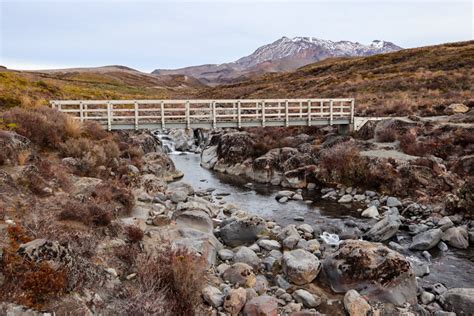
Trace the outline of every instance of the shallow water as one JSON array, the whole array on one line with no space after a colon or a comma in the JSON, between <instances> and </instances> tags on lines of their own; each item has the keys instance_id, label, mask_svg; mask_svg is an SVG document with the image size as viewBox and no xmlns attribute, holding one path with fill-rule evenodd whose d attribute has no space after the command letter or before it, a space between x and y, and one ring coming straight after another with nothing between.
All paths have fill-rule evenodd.
<instances>
[{"instance_id":1,"label":"shallow water","mask_svg":"<svg viewBox=\"0 0 474 316\"><path fill-rule=\"evenodd\" d=\"M303 191L304 200L312 200L313 204L308 204L303 201L290 201L284 204L278 203L275 198L276 193L283 188L264 184L253 183L251 188L246 187L248 180L234 176L222 174L205 169L200 166L200 156L196 154L170 155L177 168L184 173L183 181L189 183L197 190L203 190L215 188L214 194L227 193L231 195L225 196L221 200L236 204L239 208L248 212L276 222L283 227L289 224L300 224L304 222L294 220L296 216L303 216L305 222L315 227L322 222L339 227L344 227L345 223L352 221L369 225L375 222L364 218L360 218L359 213L351 207L334 202L322 200L319 191ZM474 287L474 250L472 246L466 250L458 250L450 247L449 251L444 254L436 250L430 251L433 257L429 275L424 277L424 280L444 283L448 288L457 287ZM421 252L411 254L420 258Z\"/></svg>"}]
</instances>

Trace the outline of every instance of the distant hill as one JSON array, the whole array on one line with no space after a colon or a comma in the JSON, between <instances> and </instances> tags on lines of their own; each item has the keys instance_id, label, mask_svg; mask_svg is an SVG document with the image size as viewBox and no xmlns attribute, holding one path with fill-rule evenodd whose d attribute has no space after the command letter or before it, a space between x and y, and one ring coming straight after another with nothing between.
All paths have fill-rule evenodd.
<instances>
[{"instance_id":1,"label":"distant hill","mask_svg":"<svg viewBox=\"0 0 474 316\"><path fill-rule=\"evenodd\" d=\"M164 98L183 97L197 92L197 89L203 88L203 84L196 79L182 75L154 75L142 72L123 66L107 66L92 68L79 68L33 71L19 71L0 68L0 108L10 107L16 105L33 106L41 104L48 104L49 99L123 99L154 98L159 99Z\"/></svg>"},{"instance_id":2,"label":"distant hill","mask_svg":"<svg viewBox=\"0 0 474 316\"><path fill-rule=\"evenodd\" d=\"M331 58L311 64L289 73L254 76L243 82L199 90L197 98L249 98L330 97L355 97L359 114L383 114L412 113L432 114L442 112L443 106L455 103L474 105L473 87L474 83L474 41L468 41L406 50L366 57L338 58Z\"/></svg>"},{"instance_id":3,"label":"distant hill","mask_svg":"<svg viewBox=\"0 0 474 316\"><path fill-rule=\"evenodd\" d=\"M364 45L357 42L343 41L334 42L329 40L324 40L311 37L297 37L293 38L283 37L276 41L258 48L255 52L234 62L226 63L217 65L213 64L194 66L172 70L158 69L152 72L159 75L168 74L178 74L191 76L196 78L209 85L215 85L233 81L244 80L250 75L261 74L271 72L278 72L291 71L305 65L331 57L344 57L365 56L396 51L402 48L390 42L376 40L368 45Z\"/></svg>"}]
</instances>

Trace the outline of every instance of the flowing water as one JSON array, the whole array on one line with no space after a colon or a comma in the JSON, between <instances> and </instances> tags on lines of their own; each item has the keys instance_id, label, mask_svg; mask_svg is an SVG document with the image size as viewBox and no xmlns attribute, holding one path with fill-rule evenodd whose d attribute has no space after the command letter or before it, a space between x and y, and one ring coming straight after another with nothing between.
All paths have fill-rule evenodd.
<instances>
[{"instance_id":1,"label":"flowing water","mask_svg":"<svg viewBox=\"0 0 474 316\"><path fill-rule=\"evenodd\" d=\"M201 167L199 154L174 154L170 155L177 168L184 173L183 181L192 185L197 190L215 189L214 194L224 193L229 195L221 197L223 201L234 203L241 209L275 222L283 227L289 224L301 224L301 221L294 221L295 217L304 217L304 222L316 227L322 224L330 228L331 226L340 228L351 227L355 224L370 225L376 222L361 217L357 211L348 206L334 202L322 200L318 191L303 191L304 201L290 201L284 204L278 203L275 198L276 193L283 188L263 184L253 183L248 186L248 180L239 177L217 173ZM430 267L431 273L423 279L443 283L449 288L456 287L474 287L474 250L472 246L466 250L458 250L450 247L448 252L444 253L436 250L431 250L432 260ZM419 252L411 254L424 261ZM410 239L401 240L402 244L408 243ZM309 199L312 203L308 204Z\"/></svg>"}]
</instances>

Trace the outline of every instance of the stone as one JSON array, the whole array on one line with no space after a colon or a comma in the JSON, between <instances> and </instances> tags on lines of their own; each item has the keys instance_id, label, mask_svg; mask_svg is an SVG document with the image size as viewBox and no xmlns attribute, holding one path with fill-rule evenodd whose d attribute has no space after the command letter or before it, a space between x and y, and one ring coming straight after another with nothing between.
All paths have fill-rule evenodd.
<instances>
[{"instance_id":1,"label":"stone","mask_svg":"<svg viewBox=\"0 0 474 316\"><path fill-rule=\"evenodd\" d=\"M373 206L370 206L362 212L361 216L371 218L377 218L379 215L379 211L378 213L377 207Z\"/></svg>"},{"instance_id":2,"label":"stone","mask_svg":"<svg viewBox=\"0 0 474 316\"><path fill-rule=\"evenodd\" d=\"M437 246L439 250L440 250L444 252L448 251L448 246L442 241L440 241Z\"/></svg>"},{"instance_id":3,"label":"stone","mask_svg":"<svg viewBox=\"0 0 474 316\"><path fill-rule=\"evenodd\" d=\"M226 244L232 247L236 247L242 245L252 244L258 239L258 235L264 230L266 226L265 221L261 218L257 216L248 216L244 218L238 218L227 224L220 229L220 236L224 242Z\"/></svg>"},{"instance_id":4,"label":"stone","mask_svg":"<svg viewBox=\"0 0 474 316\"><path fill-rule=\"evenodd\" d=\"M45 239L36 239L27 243L21 244L16 252L21 256L27 258L32 261L35 262L46 260L64 264L67 265L71 265L74 259L73 258L70 251L67 247L60 245L58 241L52 241Z\"/></svg>"},{"instance_id":5,"label":"stone","mask_svg":"<svg viewBox=\"0 0 474 316\"><path fill-rule=\"evenodd\" d=\"M345 240L340 244L339 249L328 256L324 259L323 264L324 274L331 289L337 293L344 293L352 289L356 290L370 301L374 301L390 303L398 306L402 306L406 303L415 304L417 301L417 284L416 277L409 263L404 256L388 248L382 244L369 242L360 240Z\"/></svg>"},{"instance_id":6,"label":"stone","mask_svg":"<svg viewBox=\"0 0 474 316\"><path fill-rule=\"evenodd\" d=\"M288 198L286 197L282 197L279 199L278 200L279 203L284 203L288 202Z\"/></svg>"},{"instance_id":7,"label":"stone","mask_svg":"<svg viewBox=\"0 0 474 316\"><path fill-rule=\"evenodd\" d=\"M440 296L440 301L444 309L448 311L454 312L458 315L469 315L474 309L474 288L453 288L448 290Z\"/></svg>"},{"instance_id":8,"label":"stone","mask_svg":"<svg viewBox=\"0 0 474 316\"><path fill-rule=\"evenodd\" d=\"M346 194L342 196L338 201L338 203L351 203L353 199L352 195L348 194Z\"/></svg>"},{"instance_id":9,"label":"stone","mask_svg":"<svg viewBox=\"0 0 474 316\"><path fill-rule=\"evenodd\" d=\"M302 224L300 225L296 228L304 233L314 234L314 230L312 226L308 224Z\"/></svg>"},{"instance_id":10,"label":"stone","mask_svg":"<svg viewBox=\"0 0 474 316\"><path fill-rule=\"evenodd\" d=\"M293 219L293 220L298 221L304 221L304 217L302 216L295 216Z\"/></svg>"},{"instance_id":11,"label":"stone","mask_svg":"<svg viewBox=\"0 0 474 316\"><path fill-rule=\"evenodd\" d=\"M256 276L256 282L254 286L253 287L258 294L261 295L267 292L269 284L268 285L268 281L265 276L260 274Z\"/></svg>"},{"instance_id":12,"label":"stone","mask_svg":"<svg viewBox=\"0 0 474 316\"><path fill-rule=\"evenodd\" d=\"M423 291L420 296L420 301L424 304L426 305L434 301L435 297L435 295L429 292L425 291Z\"/></svg>"},{"instance_id":13,"label":"stone","mask_svg":"<svg viewBox=\"0 0 474 316\"><path fill-rule=\"evenodd\" d=\"M230 265L225 263L224 263L220 264L220 265L216 267L216 270L219 276L223 274L229 267L230 269Z\"/></svg>"},{"instance_id":14,"label":"stone","mask_svg":"<svg viewBox=\"0 0 474 316\"><path fill-rule=\"evenodd\" d=\"M275 240L266 239L262 239L257 242L257 243L259 247L268 251L274 250L278 250L282 247L281 246L279 242Z\"/></svg>"},{"instance_id":15,"label":"stone","mask_svg":"<svg viewBox=\"0 0 474 316\"><path fill-rule=\"evenodd\" d=\"M171 219L167 215L163 214L159 215L158 215L152 218L151 221L152 225L157 226L165 226L171 223Z\"/></svg>"},{"instance_id":16,"label":"stone","mask_svg":"<svg viewBox=\"0 0 474 316\"><path fill-rule=\"evenodd\" d=\"M310 190L314 190L316 188L316 184L314 183L308 183L307 185L307 189Z\"/></svg>"},{"instance_id":17,"label":"stone","mask_svg":"<svg viewBox=\"0 0 474 316\"><path fill-rule=\"evenodd\" d=\"M318 307L321 303L321 298L312 294L309 292L305 290L301 289L297 290L293 293L293 296L297 302L303 304L303 306L310 308Z\"/></svg>"},{"instance_id":18,"label":"stone","mask_svg":"<svg viewBox=\"0 0 474 316\"><path fill-rule=\"evenodd\" d=\"M433 284L431 288L432 292L436 294L436 295L440 295L444 294L447 290L447 289L444 285L440 283L435 283L437 284Z\"/></svg>"},{"instance_id":19,"label":"stone","mask_svg":"<svg viewBox=\"0 0 474 316\"><path fill-rule=\"evenodd\" d=\"M470 110L469 107L461 103L454 103L452 104L451 104L446 108L444 112L447 114L452 114L465 113L469 111Z\"/></svg>"},{"instance_id":20,"label":"stone","mask_svg":"<svg viewBox=\"0 0 474 316\"><path fill-rule=\"evenodd\" d=\"M400 202L397 198L393 197L388 197L386 201L386 206L391 207L398 207L402 206L401 200Z\"/></svg>"},{"instance_id":21,"label":"stone","mask_svg":"<svg viewBox=\"0 0 474 316\"><path fill-rule=\"evenodd\" d=\"M299 285L303 285L312 282L316 277L321 269L321 265L317 257L305 250L301 249L295 249L297 250L288 251L284 253L282 263L283 271L289 280L293 283Z\"/></svg>"},{"instance_id":22,"label":"stone","mask_svg":"<svg viewBox=\"0 0 474 316\"><path fill-rule=\"evenodd\" d=\"M453 247L461 249L467 249L469 246L469 236L467 230L463 227L452 227L448 229L441 235L441 239L448 244Z\"/></svg>"},{"instance_id":23,"label":"stone","mask_svg":"<svg viewBox=\"0 0 474 316\"><path fill-rule=\"evenodd\" d=\"M226 249L222 249L218 251L218 255L220 259L224 261L228 260L232 260L234 256L234 252L232 250Z\"/></svg>"},{"instance_id":24,"label":"stone","mask_svg":"<svg viewBox=\"0 0 474 316\"><path fill-rule=\"evenodd\" d=\"M439 220L437 224L442 231L446 231L449 227L450 228L454 226L454 224L448 216L446 216Z\"/></svg>"},{"instance_id":25,"label":"stone","mask_svg":"<svg viewBox=\"0 0 474 316\"><path fill-rule=\"evenodd\" d=\"M188 196L186 192L184 191L175 191L171 194L170 199L175 203L184 202L187 200Z\"/></svg>"},{"instance_id":26,"label":"stone","mask_svg":"<svg viewBox=\"0 0 474 316\"><path fill-rule=\"evenodd\" d=\"M288 198L286 199L291 199L295 193L295 192L287 190L282 190L284 191L278 191L275 197L275 199L279 200L284 197Z\"/></svg>"},{"instance_id":27,"label":"stone","mask_svg":"<svg viewBox=\"0 0 474 316\"><path fill-rule=\"evenodd\" d=\"M297 235L293 234L285 238L282 243L283 243L283 247L286 249L294 249L298 243L301 239L300 235L298 233Z\"/></svg>"},{"instance_id":28,"label":"stone","mask_svg":"<svg viewBox=\"0 0 474 316\"><path fill-rule=\"evenodd\" d=\"M301 201L303 200L303 196L301 194L297 193L298 194L294 194L292 197L293 200L297 200Z\"/></svg>"},{"instance_id":29,"label":"stone","mask_svg":"<svg viewBox=\"0 0 474 316\"><path fill-rule=\"evenodd\" d=\"M432 248L438 244L441 239L441 235L442 233L441 229L432 229L425 232L423 232L415 236L414 237L412 243L410 244L409 249L414 250L428 250Z\"/></svg>"},{"instance_id":30,"label":"stone","mask_svg":"<svg viewBox=\"0 0 474 316\"><path fill-rule=\"evenodd\" d=\"M347 291L345 295L343 300L345 309L350 316L364 316L368 315L371 311L371 307L367 301L355 290L351 290Z\"/></svg>"},{"instance_id":31,"label":"stone","mask_svg":"<svg viewBox=\"0 0 474 316\"><path fill-rule=\"evenodd\" d=\"M246 302L246 297L247 293L245 289L243 288L238 288L236 289L231 289L224 299L224 305L223 303L224 310L232 315L237 315L241 311L244 306Z\"/></svg>"},{"instance_id":32,"label":"stone","mask_svg":"<svg viewBox=\"0 0 474 316\"><path fill-rule=\"evenodd\" d=\"M273 297L266 295L261 295L263 296L256 297L247 302L244 308L243 313L244 316L278 316L278 305L277 300Z\"/></svg>"},{"instance_id":33,"label":"stone","mask_svg":"<svg viewBox=\"0 0 474 316\"><path fill-rule=\"evenodd\" d=\"M291 288L291 284L281 275L277 275L274 280L275 284L279 287L285 290L289 290L287 289Z\"/></svg>"},{"instance_id":34,"label":"stone","mask_svg":"<svg viewBox=\"0 0 474 316\"><path fill-rule=\"evenodd\" d=\"M253 287L256 282L256 278L254 274L250 265L243 263L234 263L230 268L226 269L222 276L224 280L230 282L231 284L246 287Z\"/></svg>"},{"instance_id":35,"label":"stone","mask_svg":"<svg viewBox=\"0 0 474 316\"><path fill-rule=\"evenodd\" d=\"M178 215L175 217L175 221L178 226L182 226L198 230L207 233L212 234L214 226L212 221L207 212L199 210L188 210L181 212L174 212Z\"/></svg>"},{"instance_id":36,"label":"stone","mask_svg":"<svg viewBox=\"0 0 474 316\"><path fill-rule=\"evenodd\" d=\"M204 287L202 291L202 295L205 301L206 302L213 307L217 308L221 306L223 306L222 305L224 301L224 296L222 292L217 288L209 285L209 286Z\"/></svg>"},{"instance_id":37,"label":"stone","mask_svg":"<svg viewBox=\"0 0 474 316\"><path fill-rule=\"evenodd\" d=\"M407 259L410 263L410 265L413 271L417 277L422 277L429 274L430 273L429 264L413 256L408 256Z\"/></svg>"},{"instance_id":38,"label":"stone","mask_svg":"<svg viewBox=\"0 0 474 316\"><path fill-rule=\"evenodd\" d=\"M234 262L240 262L245 263L251 266L255 269L258 269L260 262L260 260L255 252L249 248L244 246L241 246L238 251L234 254L234 259L233 257Z\"/></svg>"},{"instance_id":39,"label":"stone","mask_svg":"<svg viewBox=\"0 0 474 316\"><path fill-rule=\"evenodd\" d=\"M374 225L372 227L365 235L368 240L375 241L385 241L391 238L398 232L401 222L398 214L390 213L385 215L383 219L379 221Z\"/></svg>"}]
</instances>

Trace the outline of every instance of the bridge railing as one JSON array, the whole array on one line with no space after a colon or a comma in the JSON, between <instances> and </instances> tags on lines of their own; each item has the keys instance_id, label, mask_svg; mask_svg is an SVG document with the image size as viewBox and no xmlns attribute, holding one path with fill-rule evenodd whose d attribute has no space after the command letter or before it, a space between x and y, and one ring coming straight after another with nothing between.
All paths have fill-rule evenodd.
<instances>
[{"instance_id":1,"label":"bridge railing","mask_svg":"<svg viewBox=\"0 0 474 316\"><path fill-rule=\"evenodd\" d=\"M354 99L245 99L223 100L55 100L51 101L52 107L69 114L81 121L94 120L107 127L108 130L115 129L163 128L181 128L204 127L212 128L221 127L268 126L285 126L351 124L354 122Z\"/></svg>"}]
</instances>

